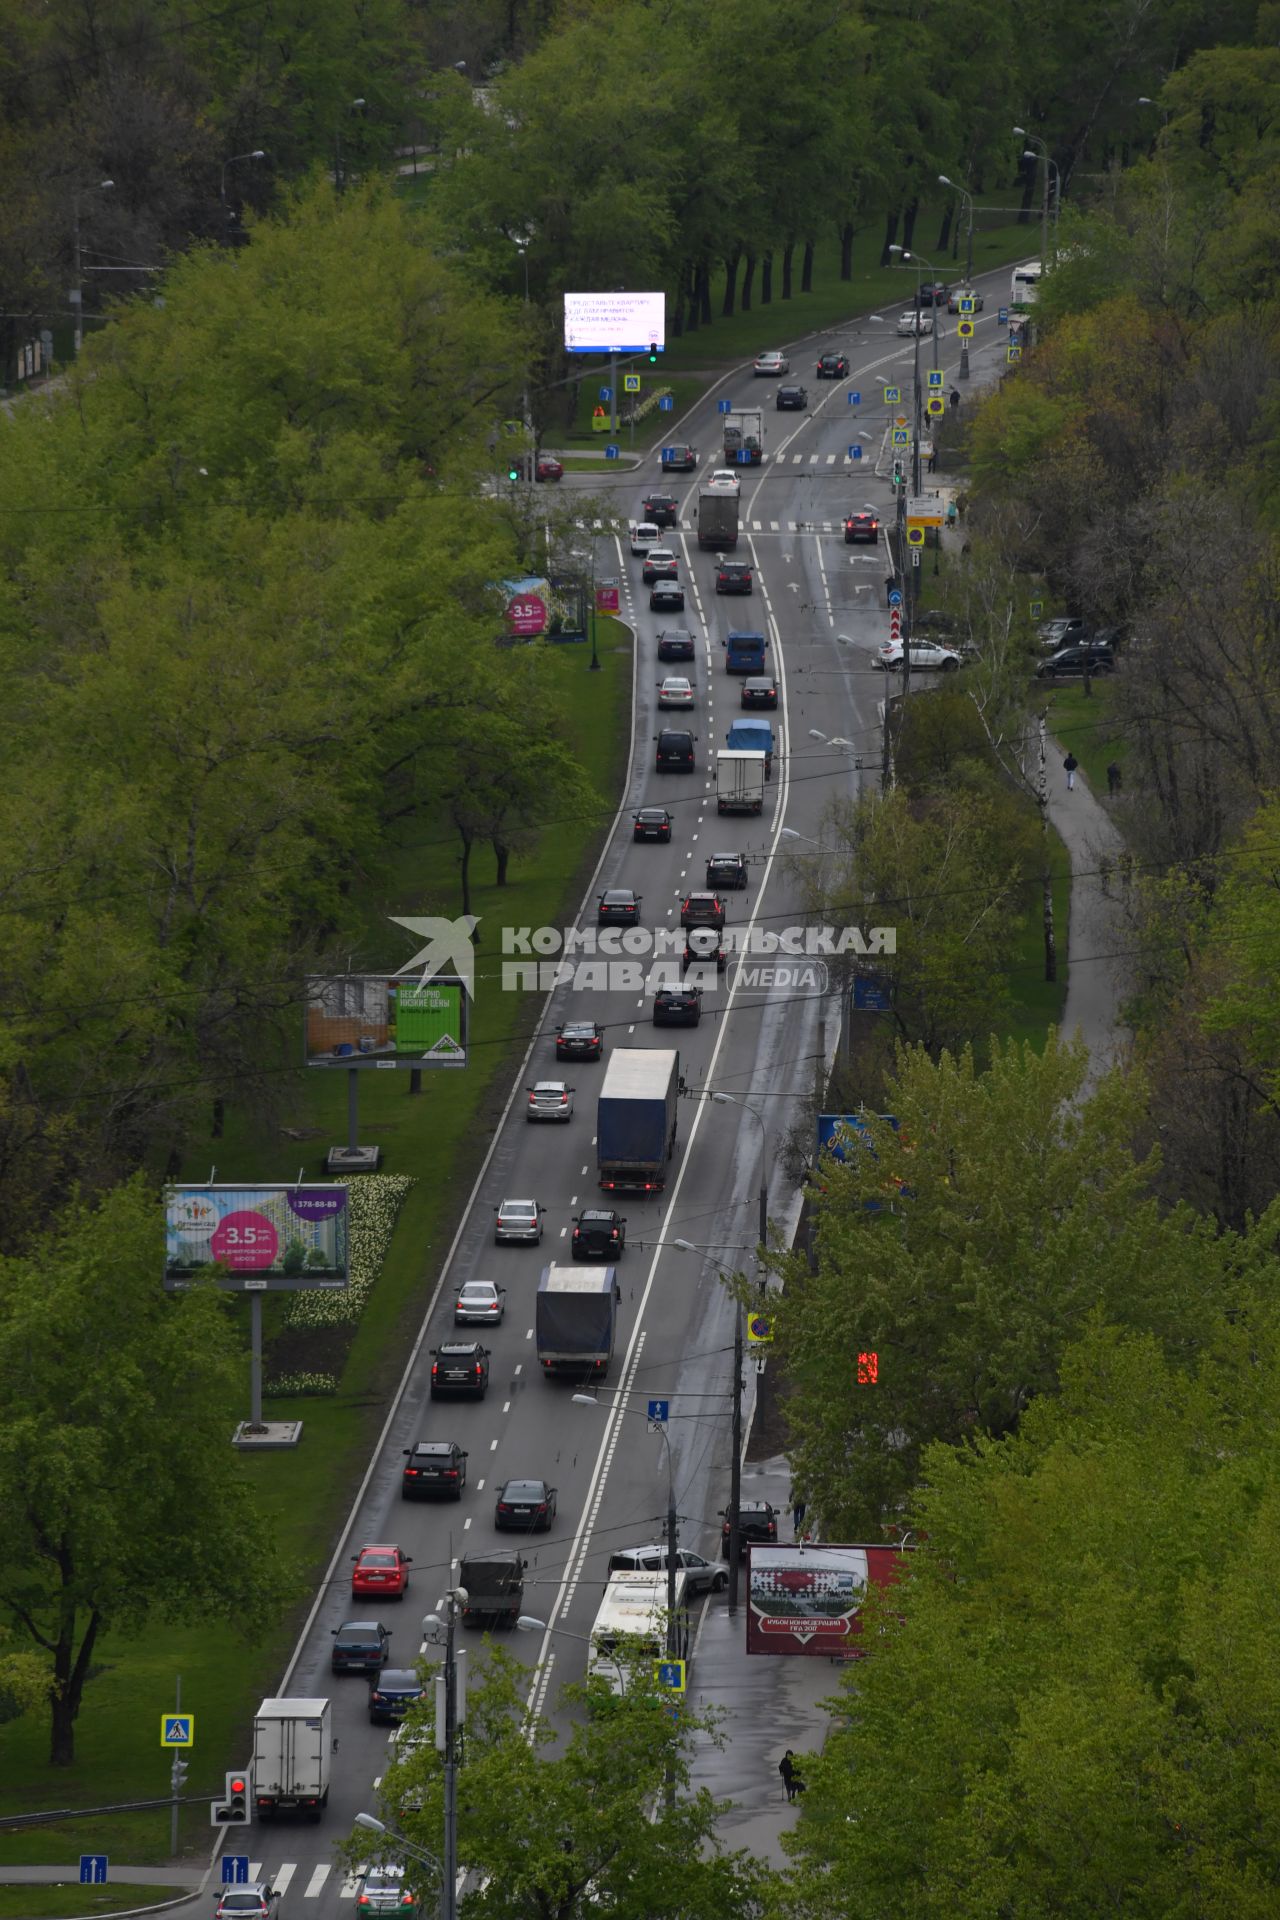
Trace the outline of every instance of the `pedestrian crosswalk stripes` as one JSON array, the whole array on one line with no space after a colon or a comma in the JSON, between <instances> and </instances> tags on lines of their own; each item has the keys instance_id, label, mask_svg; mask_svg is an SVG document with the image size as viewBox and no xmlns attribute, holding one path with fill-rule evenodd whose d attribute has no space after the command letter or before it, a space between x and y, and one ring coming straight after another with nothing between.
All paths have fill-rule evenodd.
<instances>
[{"instance_id":1,"label":"pedestrian crosswalk stripes","mask_svg":"<svg viewBox=\"0 0 1280 1920\"><path fill-rule=\"evenodd\" d=\"M249 1882L267 1881L277 1893L283 1895L300 1870L297 1862L284 1862L274 1867L261 1860L250 1860ZM334 1870L329 1863L320 1862L311 1869L305 1885L293 1889L292 1900L319 1898L327 1889ZM368 1870L365 1864L343 1876L338 1892L339 1901L354 1901L358 1893L360 1876ZM458 1872L457 1893L461 1895L468 1876L467 1869ZM482 1881L476 1890L482 1891L488 1881Z\"/></svg>"}]
</instances>

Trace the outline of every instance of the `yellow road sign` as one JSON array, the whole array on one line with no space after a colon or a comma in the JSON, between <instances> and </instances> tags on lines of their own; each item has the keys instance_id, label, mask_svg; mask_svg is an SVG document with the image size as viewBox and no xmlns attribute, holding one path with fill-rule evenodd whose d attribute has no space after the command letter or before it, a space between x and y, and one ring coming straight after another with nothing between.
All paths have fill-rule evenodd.
<instances>
[{"instance_id":1,"label":"yellow road sign","mask_svg":"<svg viewBox=\"0 0 1280 1920\"><path fill-rule=\"evenodd\" d=\"M958 322L957 329L958 335L963 338L969 338L973 336L974 332L974 322L970 319L962 319Z\"/></svg>"},{"instance_id":2,"label":"yellow road sign","mask_svg":"<svg viewBox=\"0 0 1280 1920\"><path fill-rule=\"evenodd\" d=\"M915 548L923 547L925 540L925 532L922 526L909 526L907 530L907 541L909 546Z\"/></svg>"},{"instance_id":3,"label":"yellow road sign","mask_svg":"<svg viewBox=\"0 0 1280 1920\"><path fill-rule=\"evenodd\" d=\"M746 1328L748 1344L760 1344L771 1343L774 1339L771 1317L760 1313L748 1313L746 1323Z\"/></svg>"},{"instance_id":4,"label":"yellow road sign","mask_svg":"<svg viewBox=\"0 0 1280 1920\"><path fill-rule=\"evenodd\" d=\"M942 501L934 499L909 501L906 513L906 524L909 530L912 528L939 527L943 524L945 516Z\"/></svg>"},{"instance_id":5,"label":"yellow road sign","mask_svg":"<svg viewBox=\"0 0 1280 1920\"><path fill-rule=\"evenodd\" d=\"M945 409L945 403L939 395L930 398L926 404L928 413L935 417L942 414Z\"/></svg>"},{"instance_id":6,"label":"yellow road sign","mask_svg":"<svg viewBox=\"0 0 1280 1920\"><path fill-rule=\"evenodd\" d=\"M1014 363L1020 361L1022 357L1022 350L1020 346L1015 344L1010 344L1006 350L1006 358L1009 363Z\"/></svg>"}]
</instances>

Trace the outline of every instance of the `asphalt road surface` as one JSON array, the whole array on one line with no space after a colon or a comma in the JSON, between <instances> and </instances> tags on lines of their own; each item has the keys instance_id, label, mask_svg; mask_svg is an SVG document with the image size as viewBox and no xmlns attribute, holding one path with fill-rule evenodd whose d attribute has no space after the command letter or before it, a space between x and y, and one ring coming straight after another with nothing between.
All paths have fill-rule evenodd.
<instances>
[{"instance_id":1,"label":"asphalt road surface","mask_svg":"<svg viewBox=\"0 0 1280 1920\"><path fill-rule=\"evenodd\" d=\"M350 1910L355 1888L331 1854L359 1810L379 1812L376 1787L389 1761L389 1730L368 1724L364 1678L329 1674L331 1630L345 1619L379 1612L393 1632L392 1665L410 1665L420 1652L422 1615L439 1608L461 1553L503 1540L492 1525L495 1488L509 1476L544 1476L559 1489L554 1529L528 1539L525 1611L549 1623L548 1633L509 1634L507 1644L530 1664L535 1699L552 1703L561 1680L580 1676L611 1550L659 1539L667 1500L667 1452L644 1418L650 1396L670 1401L670 1460L682 1543L715 1557L729 1477L729 1419L733 1317L718 1273L752 1264L762 1164L775 1220L794 1202L776 1170L777 1145L814 1081L839 1009L811 984L780 983L732 967L707 993L697 1029L654 1029L646 995L626 987L556 991L502 1124L359 1499L280 1693L330 1696L339 1744L325 1823L256 1825L226 1843L281 1889L286 1913L304 1901L319 1920ZM682 498L681 526L663 534L680 555L686 615L650 613L639 560L609 539L596 552L597 577L617 573L636 642L634 747L622 807L578 924L593 925L595 890L621 884L643 893L642 924L675 928L683 892L703 885L706 854L723 849L747 853L752 884L729 898L729 927L775 932L800 921L782 826L817 840L831 796L879 782L883 700L899 684L872 664L886 635L886 549L843 544L843 515L869 504L890 522L890 416L910 412L913 342L895 337L898 308L793 346L791 376L809 388L808 412L775 412L775 382L738 369L669 432L701 448L700 470L677 487L652 464L609 480L620 517L638 517L645 490L663 484ZM680 1101L679 1144L661 1197L620 1202L628 1221L618 1350L598 1407L573 1405L571 1385L541 1379L533 1343L533 1299L542 1265L567 1256L572 1214L597 1202L594 1142L599 1065L555 1065L554 1026L574 1014L604 1023L607 1047L677 1047L690 1095ZM773 722L779 747L762 817L716 816L713 754L740 711L740 680L725 673L720 642L731 628L764 629L781 698ZM742 473L739 557L755 564L752 597L716 597L715 556L696 547L697 483L720 463L717 400L766 408L766 463ZM493 1278L507 1289L505 1323L481 1335L493 1350L491 1386L484 1402L429 1402L429 1348L451 1336L455 1291L469 1277ZM655 772L657 629L682 623L698 635L698 659L671 667L696 683L695 729L697 770L678 775ZM407 1503L399 1497L402 1451L418 1439L455 1439L469 1451L467 1492L458 1504ZM349 1597L349 1558L363 1543L397 1541L415 1562L407 1599L374 1609ZM970 354L976 383L1003 362L1005 334L996 321L1010 284L1007 269L978 280L987 298ZM534 1196L547 1210L541 1247L495 1246L492 1213L504 1196ZM522 1088L534 1079L560 1077L576 1086L576 1113L568 1126L526 1124ZM676 816L671 844L632 844L630 812L641 804L666 804ZM956 318L940 312L939 358L949 390L959 362ZM852 360L847 381L815 381L817 353L840 345ZM497 991L498 939L490 926L478 959L477 992ZM678 1236L708 1250L692 1255L670 1245ZM900 385L903 403L885 404L883 386ZM748 1105L711 1104L712 1088ZM932 366L932 344L922 340L921 368Z\"/></svg>"}]
</instances>

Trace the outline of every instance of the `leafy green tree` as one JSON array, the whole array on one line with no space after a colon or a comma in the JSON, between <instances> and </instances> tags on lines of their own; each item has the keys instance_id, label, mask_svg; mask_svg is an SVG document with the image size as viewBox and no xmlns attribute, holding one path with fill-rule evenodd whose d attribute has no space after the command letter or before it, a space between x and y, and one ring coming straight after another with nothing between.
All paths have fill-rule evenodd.
<instances>
[{"instance_id":1,"label":"leafy green tree","mask_svg":"<svg viewBox=\"0 0 1280 1920\"><path fill-rule=\"evenodd\" d=\"M1137 1160L1131 1146L1141 1091L1113 1074L1086 1100L1084 1046L1051 1039L1042 1053L994 1041L990 1065L980 1071L971 1052L932 1061L922 1048L903 1049L885 1095L888 1120L868 1115L868 1145L838 1165L824 1158L816 1177L816 1270L797 1256L781 1263L787 1282L776 1316L776 1340L790 1390L787 1404L794 1470L809 1492L828 1537L871 1537L909 1501L927 1442L1010 1431L1029 1401L1054 1391L1062 1352L1098 1308L1125 1325L1157 1333L1175 1353L1190 1345L1206 1293L1227 1282L1233 1247L1186 1208L1164 1209L1149 1192L1150 1162ZM859 1379L859 1355L878 1355L875 1384Z\"/></svg>"},{"instance_id":2,"label":"leafy green tree","mask_svg":"<svg viewBox=\"0 0 1280 1920\"><path fill-rule=\"evenodd\" d=\"M157 1194L139 1179L106 1195L95 1209L70 1202L60 1223L22 1255L0 1258L0 1520L6 1543L0 1607L15 1644L47 1659L51 1765L72 1765L75 1728L100 1637L107 1629L143 1630L149 1623L233 1620L250 1636L278 1617L287 1576L228 1439L244 1383L243 1361L224 1301L213 1291L196 1287L171 1298L162 1288Z\"/></svg>"},{"instance_id":3,"label":"leafy green tree","mask_svg":"<svg viewBox=\"0 0 1280 1920\"><path fill-rule=\"evenodd\" d=\"M486 1883L466 1900L468 1915L485 1920L591 1920L604 1907L624 1920L645 1920L657 1913L684 1920L755 1920L770 1876L750 1856L722 1851L716 1832L716 1805L706 1790L690 1791L689 1756L695 1738L713 1732L706 1719L686 1707L677 1723L651 1691L644 1661L627 1667L627 1692L619 1699L600 1682L563 1688L563 1702L574 1716L554 1755L546 1751L556 1737L549 1723L526 1712L527 1670L503 1650L490 1645L468 1673L465 1754L458 1776L458 1857ZM380 1789L390 1823L435 1856L443 1821L443 1766L428 1731L433 1725L432 1692L406 1724L429 1735L385 1773ZM368 1859L368 1834L348 1843L349 1857Z\"/></svg>"}]
</instances>

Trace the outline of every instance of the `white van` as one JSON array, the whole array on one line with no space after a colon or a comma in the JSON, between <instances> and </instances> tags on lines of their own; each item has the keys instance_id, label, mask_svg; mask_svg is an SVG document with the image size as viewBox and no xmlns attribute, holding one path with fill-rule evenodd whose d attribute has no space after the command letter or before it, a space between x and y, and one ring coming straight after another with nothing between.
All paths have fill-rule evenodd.
<instances>
[{"instance_id":1,"label":"white van","mask_svg":"<svg viewBox=\"0 0 1280 1920\"><path fill-rule=\"evenodd\" d=\"M668 1653L668 1589L666 1572L619 1571L611 1574L591 1632L587 1666L588 1675L603 1679L615 1695L625 1693L628 1666L617 1658L620 1651L659 1660ZM687 1658L689 1639L685 1572L680 1568L675 1575L675 1628L673 1657Z\"/></svg>"}]
</instances>

